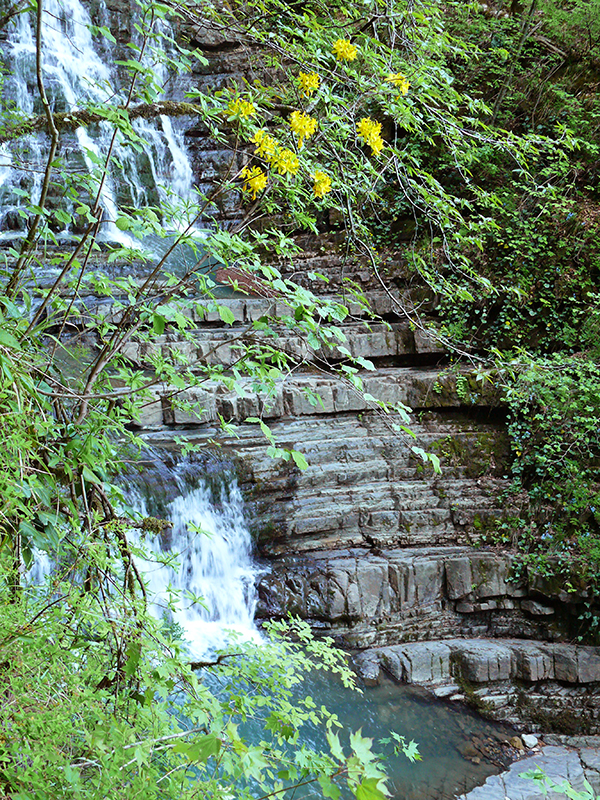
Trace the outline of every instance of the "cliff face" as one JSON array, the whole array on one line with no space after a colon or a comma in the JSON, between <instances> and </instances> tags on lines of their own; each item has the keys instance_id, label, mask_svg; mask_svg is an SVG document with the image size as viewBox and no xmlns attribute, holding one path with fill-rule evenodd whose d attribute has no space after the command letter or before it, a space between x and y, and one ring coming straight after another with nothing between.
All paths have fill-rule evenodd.
<instances>
[{"instance_id":1,"label":"cliff face","mask_svg":"<svg viewBox=\"0 0 600 800\"><path fill-rule=\"evenodd\" d=\"M198 401L204 410L201 416L172 402L173 386L157 389L139 424L160 439L182 433L209 446L209 440L236 454L259 554L270 564L261 582L258 614L262 618L296 612L349 645L360 647L453 636L522 636L547 639L561 636L566 623L554 596L547 597L523 576L516 583L510 579L511 558L488 548L496 521L504 512L502 496L509 472L509 451L500 396L492 375L477 377L469 367L449 366L452 356L435 337L436 298L403 275L401 265L390 260L383 280L365 263L346 255L342 235L330 232L317 236L297 235L303 252L292 262L277 262L281 274L325 297L346 302L352 315L340 326L346 338L343 346L354 356L370 360L374 368L361 374L367 396L412 408L408 433L396 429L403 419L384 412L330 370L346 357L339 349L313 352L300 335L280 325L278 344L303 364L290 377L279 382L273 395L265 401L248 382L240 394L214 382L176 394L178 400ZM214 362L230 368L237 358L235 343L255 320L287 313L276 297L240 296L221 302L229 308L234 324L225 326L216 311L198 309L194 341L181 341L169 329L149 342L131 341L124 354L143 370L157 353L168 359L182 351L192 367ZM175 32L201 50L208 63L195 67L194 80L199 88L221 88L252 77L248 47L205 23L190 25L183 19ZM216 145L202 128L190 121L185 132L198 187L206 188L229 168L231 156L225 144ZM268 423L278 445L303 452L308 462L306 471L266 456L265 438L244 420L258 416ZM106 14L120 46L128 43L125 0L109 0ZM361 289L369 303L373 317L345 293L350 281ZM413 451L415 446L439 456L442 471L439 475ZM235 198L227 198L219 210L220 217L234 222L239 213ZM403 310L419 307L424 326L410 325ZM239 426L235 437L218 430L220 418ZM178 100L182 89L174 79L167 89Z\"/></svg>"},{"instance_id":2,"label":"cliff face","mask_svg":"<svg viewBox=\"0 0 600 800\"><path fill-rule=\"evenodd\" d=\"M412 331L387 307L385 320L367 330L355 321L344 327L348 348L370 359L376 368L363 374L365 389L372 396L409 405L413 409L408 426L413 435L392 429L397 419L380 411L348 384L322 368L322 360L288 332L290 349L304 350L305 367L277 385L276 394L266 403L248 385L243 397L216 383L188 393L205 408L201 416L172 405L169 387L162 388L140 422L155 441L181 434L207 446L215 439L226 452L235 453L259 554L268 561L269 570L259 585L259 618L297 613L346 644L361 647L457 636L515 636L543 639L563 638L572 615L562 607L567 599L573 608L584 599L576 593L566 594L524 571L517 580L512 573L512 557L492 547L497 519L515 510L504 507L503 492L508 485L509 451L499 394L492 381L476 382L470 372L431 365L431 359L443 362L446 357L432 339ZM201 359L209 350L227 362L231 340L247 321L267 313L276 300L249 298L223 301L236 316L236 324L226 330L210 320L198 326L191 357ZM306 471L267 456L264 436L244 419L259 415L267 422L278 445L302 451L309 463ZM412 449L415 445L440 456L441 474L437 474ZM132 345L129 355L143 367L150 345ZM167 357L178 345L167 336L151 346ZM215 425L221 417L238 425L236 435L221 433ZM372 295L373 306L384 302L380 295Z\"/></svg>"},{"instance_id":3,"label":"cliff face","mask_svg":"<svg viewBox=\"0 0 600 800\"><path fill-rule=\"evenodd\" d=\"M303 368L279 384L269 403L260 399L249 384L243 394L224 391L222 385L207 386L201 399L205 411L200 417L173 406L166 386L141 420L151 441L169 441L177 434L210 448L215 442L236 461L257 546L265 571L259 584L258 620L294 614L308 620L316 631L333 636L340 644L363 651L356 664L366 679L377 681L381 668L402 680L427 685L439 694L478 703L489 714L538 731L552 729L569 734L600 731L600 663L596 649L570 645L574 621L589 599L585 587L569 587L514 565L513 556L493 543L501 516L518 512L503 499L511 464L500 394L492 379L478 382L469 370L444 367L447 356L431 336L411 330L394 311L391 299L372 290L369 297L384 319L366 329L356 320L343 326L349 350L372 360L375 369L363 373L366 392L391 402L401 402L413 408L408 425L415 437L393 430L394 416L385 414L324 367L321 354L312 352L288 331L288 346L306 359ZM200 359L213 348L226 362L232 336L249 321L269 312L277 300L247 297L224 301L236 316L236 324L225 330L217 320L199 323L192 356ZM309 464L306 470L267 457L265 439L255 426L243 422L249 416L263 416L279 446L301 450ZM411 449L415 445L440 456L441 474L437 474ZM219 416L237 423L236 435L223 433L216 425ZM178 344L167 336L155 345L166 357ZM130 354L142 365L150 354L141 347ZM327 254L319 256L321 269L327 269Z\"/></svg>"}]
</instances>

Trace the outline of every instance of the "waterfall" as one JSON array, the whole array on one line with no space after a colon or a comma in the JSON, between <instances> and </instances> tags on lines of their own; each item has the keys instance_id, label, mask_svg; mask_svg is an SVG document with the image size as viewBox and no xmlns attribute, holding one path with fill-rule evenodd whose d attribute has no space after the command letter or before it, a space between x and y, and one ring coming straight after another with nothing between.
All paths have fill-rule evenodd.
<instances>
[{"instance_id":1,"label":"waterfall","mask_svg":"<svg viewBox=\"0 0 600 800\"><path fill-rule=\"evenodd\" d=\"M172 527L162 533L147 538L143 545L149 557L138 560L138 565L147 580L147 592L156 616L178 623L182 628L195 653L203 654L236 636L246 639L255 639L259 636L253 622L256 599L255 583L259 570L252 557L252 539L245 519L243 498L234 475L222 470L207 476L203 466L185 459L170 467L160 460L160 454L153 453L153 465L137 479L137 486L129 489L129 500L141 516L160 516L170 522ZM173 611L169 605L174 593L178 595L177 609Z\"/></svg>"},{"instance_id":2,"label":"waterfall","mask_svg":"<svg viewBox=\"0 0 600 800\"><path fill-rule=\"evenodd\" d=\"M133 128L146 140L142 154L123 144L119 135L112 152L115 160L102 184L98 178L90 193L98 192L103 214L100 238L130 246L134 241L115 226L120 204L142 206L159 202L169 206L164 227L176 230L182 228L177 207L189 205L193 198L193 174L181 131L176 129L169 118L164 117L154 123L138 120ZM93 26L88 12L78 0L45 0L43 23L43 77L52 110L68 112L110 103L124 103L126 91L119 87L112 64L119 56L115 46L106 41L98 42L92 34ZM0 150L0 238L11 238L24 229L24 221L19 214L21 203L18 193L24 186L33 203L39 198L49 138L44 134L27 136ZM39 113L35 74L36 52L34 29L27 13L18 14L9 36L7 55L9 70L4 93L27 118ZM64 135L62 154L67 155L71 169L99 175L106 159L114 129L108 122L102 122L88 129L81 127L74 132L74 148L69 141L65 149ZM164 65L152 65L158 85L165 86L169 77ZM163 48L168 50L171 31L166 22L160 22L160 32L167 37ZM96 21L104 24L106 11L101 2ZM149 67L154 56L150 47L144 65ZM70 235L67 227L61 235Z\"/></svg>"}]
</instances>

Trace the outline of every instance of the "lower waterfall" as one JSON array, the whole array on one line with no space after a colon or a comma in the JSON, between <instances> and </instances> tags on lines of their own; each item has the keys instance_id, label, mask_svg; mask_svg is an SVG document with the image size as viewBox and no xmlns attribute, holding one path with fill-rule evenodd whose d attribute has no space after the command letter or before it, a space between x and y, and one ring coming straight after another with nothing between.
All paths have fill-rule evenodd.
<instances>
[{"instance_id":1,"label":"lower waterfall","mask_svg":"<svg viewBox=\"0 0 600 800\"><path fill-rule=\"evenodd\" d=\"M142 517L157 516L171 523L161 533L146 537L143 543L148 557L137 562L146 579L148 596L157 616L179 624L193 652L200 655L238 637L246 640L260 638L253 621L256 602L255 582L260 570L252 557L252 539L244 514L244 503L236 478L232 473L218 468L207 474L205 465L185 459L171 466L155 458L151 469L145 471L143 481L137 480L134 487L129 489L129 500Z\"/></svg>"}]
</instances>

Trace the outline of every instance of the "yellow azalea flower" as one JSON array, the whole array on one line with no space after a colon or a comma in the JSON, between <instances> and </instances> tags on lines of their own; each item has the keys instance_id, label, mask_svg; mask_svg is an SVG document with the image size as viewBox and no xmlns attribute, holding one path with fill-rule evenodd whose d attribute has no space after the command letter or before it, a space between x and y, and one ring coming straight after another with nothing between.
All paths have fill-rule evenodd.
<instances>
[{"instance_id":1,"label":"yellow azalea flower","mask_svg":"<svg viewBox=\"0 0 600 800\"><path fill-rule=\"evenodd\" d=\"M272 161L278 150L278 146L276 140L272 137L264 130L261 129L255 133L251 140L256 146L256 154L264 158L268 162Z\"/></svg>"},{"instance_id":2,"label":"yellow azalea flower","mask_svg":"<svg viewBox=\"0 0 600 800\"><path fill-rule=\"evenodd\" d=\"M253 116L258 112L253 102L238 98L237 99L230 101L228 105L228 110L231 115L240 116L243 118L247 118Z\"/></svg>"},{"instance_id":3,"label":"yellow azalea flower","mask_svg":"<svg viewBox=\"0 0 600 800\"><path fill-rule=\"evenodd\" d=\"M302 149L304 139L313 135L317 129L318 125L317 120L302 112L295 110L290 116L289 123L292 130L298 138L298 147Z\"/></svg>"},{"instance_id":4,"label":"yellow azalea flower","mask_svg":"<svg viewBox=\"0 0 600 800\"><path fill-rule=\"evenodd\" d=\"M315 197L322 198L327 193L331 191L331 178L325 173L319 170L316 170L313 176L314 180L314 185L313 189Z\"/></svg>"},{"instance_id":5,"label":"yellow azalea flower","mask_svg":"<svg viewBox=\"0 0 600 800\"><path fill-rule=\"evenodd\" d=\"M384 143L381 137L381 123L370 119L371 118L362 118L356 127L358 135L371 147L373 155L378 156L384 146Z\"/></svg>"},{"instance_id":6,"label":"yellow azalea flower","mask_svg":"<svg viewBox=\"0 0 600 800\"><path fill-rule=\"evenodd\" d=\"M320 82L320 76L316 73L307 73L299 72L298 80L301 90L301 96L309 97L319 88Z\"/></svg>"},{"instance_id":7,"label":"yellow azalea flower","mask_svg":"<svg viewBox=\"0 0 600 800\"><path fill-rule=\"evenodd\" d=\"M263 191L267 184L268 180L267 176L260 167L256 166L249 168L246 166L241 170L241 175L244 180L244 191L252 192L252 200L255 200L258 193Z\"/></svg>"},{"instance_id":8,"label":"yellow azalea flower","mask_svg":"<svg viewBox=\"0 0 600 800\"><path fill-rule=\"evenodd\" d=\"M357 49L348 39L339 39L333 44L332 51L335 55L337 60L342 61L351 61L357 58Z\"/></svg>"},{"instance_id":9,"label":"yellow azalea flower","mask_svg":"<svg viewBox=\"0 0 600 800\"><path fill-rule=\"evenodd\" d=\"M297 174L300 165L297 157L294 152L288 149L281 149L273 159L273 163L280 175L284 175L288 173L293 175Z\"/></svg>"},{"instance_id":10,"label":"yellow azalea flower","mask_svg":"<svg viewBox=\"0 0 600 800\"><path fill-rule=\"evenodd\" d=\"M379 137L373 137L368 143L372 150L372 155L377 157L380 153L384 147L384 141Z\"/></svg>"},{"instance_id":11,"label":"yellow azalea flower","mask_svg":"<svg viewBox=\"0 0 600 800\"><path fill-rule=\"evenodd\" d=\"M402 95L407 95L410 85L410 84L405 75L401 73L390 73L387 78L386 81L391 83L398 87Z\"/></svg>"}]
</instances>

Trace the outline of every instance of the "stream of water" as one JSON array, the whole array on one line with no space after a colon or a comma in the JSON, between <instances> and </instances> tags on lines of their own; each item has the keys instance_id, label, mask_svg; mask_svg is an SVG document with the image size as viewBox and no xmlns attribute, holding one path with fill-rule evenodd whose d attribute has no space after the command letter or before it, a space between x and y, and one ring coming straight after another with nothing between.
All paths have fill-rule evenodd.
<instances>
[{"instance_id":1,"label":"stream of water","mask_svg":"<svg viewBox=\"0 0 600 800\"><path fill-rule=\"evenodd\" d=\"M234 474L221 465L180 459L168 466L155 451L149 451L149 465L140 478L129 487L129 500L140 515L167 519L172 525L161 534L147 539L144 545L150 556L138 565L148 580L148 593L158 617L167 616L181 626L193 652L200 656L236 637L243 639L260 639L254 623L256 597L255 582L260 571L252 557L252 540L244 515L243 499ZM176 611L170 611L170 600L176 593L181 599Z\"/></svg>"},{"instance_id":2,"label":"stream of water","mask_svg":"<svg viewBox=\"0 0 600 800\"><path fill-rule=\"evenodd\" d=\"M100 238L130 246L136 243L115 225L121 205L142 206L159 202L163 208L171 210L165 226L173 230L186 227L185 214L180 211L193 197L193 174L181 131L164 115L153 124L141 119L134 123L135 130L142 138L142 152L127 146L119 135L112 144L114 127L106 122L74 130L73 141L61 150L74 172L99 176L111 147L115 161L102 182L98 177L90 190L91 198L97 191L103 216ZM120 87L113 64L117 57L114 45L96 35L87 8L78 0L44 0L42 73L47 94L53 111L66 112L126 102L127 87ZM3 145L0 150L0 238L13 238L23 233L25 222L18 212L24 203L20 193L24 188L34 203L39 198L49 143L47 135L37 134L19 138L15 143ZM7 50L8 72L4 87L4 101L29 118L41 112L36 100L36 42L30 14L17 14L9 34ZM157 85L167 84L166 70L149 48L142 65L152 65ZM105 6L100 2L94 23L107 27L108 20ZM158 22L164 29L155 32L169 35L170 31L166 23ZM68 237L71 232L68 224L61 234Z\"/></svg>"}]
</instances>

